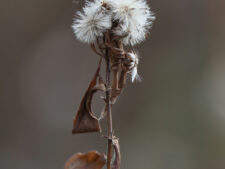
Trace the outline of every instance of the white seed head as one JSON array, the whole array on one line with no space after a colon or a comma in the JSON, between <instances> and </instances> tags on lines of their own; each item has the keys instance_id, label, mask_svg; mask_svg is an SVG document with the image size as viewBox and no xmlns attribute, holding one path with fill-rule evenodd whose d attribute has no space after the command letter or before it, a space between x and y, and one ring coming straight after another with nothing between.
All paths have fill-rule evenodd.
<instances>
[{"instance_id":1,"label":"white seed head","mask_svg":"<svg viewBox=\"0 0 225 169\"><path fill-rule=\"evenodd\" d=\"M112 18L110 12L102 6L102 0L96 0L93 2L89 2L87 1L82 13L80 12L77 13L77 16L73 23L72 27L76 36L80 41L88 43L92 43L95 42L98 37L102 37L104 32L112 27Z\"/></svg>"},{"instance_id":2,"label":"white seed head","mask_svg":"<svg viewBox=\"0 0 225 169\"><path fill-rule=\"evenodd\" d=\"M85 7L83 8L83 12L78 12L73 24L72 27L77 38L82 41L87 43L91 43L95 42L98 37L102 37L104 32L108 30L112 29L112 25L115 21L117 24L117 26L114 25L112 32L116 35L120 37L124 45L129 45L133 46L145 40L146 36L150 29L153 21L155 18L150 10L150 8L145 0L95 0L91 2L86 0Z\"/></svg>"},{"instance_id":3,"label":"white seed head","mask_svg":"<svg viewBox=\"0 0 225 169\"><path fill-rule=\"evenodd\" d=\"M113 15L114 20L119 22L119 24L117 28L115 28L114 33L119 36L124 36L123 41L124 45L132 45L132 46L141 42L145 39L149 29L151 27L152 23L155 18L150 10L149 6L148 5L145 0L114 0L111 3Z\"/></svg>"}]
</instances>

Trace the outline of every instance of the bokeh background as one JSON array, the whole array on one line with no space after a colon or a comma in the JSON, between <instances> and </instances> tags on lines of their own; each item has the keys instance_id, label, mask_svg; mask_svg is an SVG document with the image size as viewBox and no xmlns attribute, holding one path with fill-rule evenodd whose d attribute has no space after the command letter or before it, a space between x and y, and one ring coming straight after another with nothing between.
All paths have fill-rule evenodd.
<instances>
[{"instance_id":1,"label":"bokeh background","mask_svg":"<svg viewBox=\"0 0 225 169\"><path fill-rule=\"evenodd\" d=\"M225 30L224 13L225 1L221 0L149 0L149 3L157 18L151 30L151 35L147 41L136 47L141 56L139 72L143 79L141 83L128 84L122 95L113 109L115 133L120 139L122 155L122 169L225 169L225 39ZM58 0L22 0L18 1L0 0L0 169L62 169L67 158L77 152L85 152L96 149L102 152L106 152L106 141L97 134L71 135L73 117L78 108L80 101L97 66L98 58L90 49L88 45L83 44L76 40L71 29L72 18L75 12L83 6L84 1ZM96 110L101 110L97 105Z\"/></svg>"}]
</instances>

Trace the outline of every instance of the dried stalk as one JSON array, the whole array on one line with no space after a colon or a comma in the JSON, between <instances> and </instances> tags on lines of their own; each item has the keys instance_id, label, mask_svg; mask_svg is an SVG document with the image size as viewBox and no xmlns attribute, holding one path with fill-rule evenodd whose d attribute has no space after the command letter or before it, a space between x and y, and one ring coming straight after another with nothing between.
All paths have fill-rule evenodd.
<instances>
[{"instance_id":1,"label":"dried stalk","mask_svg":"<svg viewBox=\"0 0 225 169\"><path fill-rule=\"evenodd\" d=\"M111 169L112 150L112 136L113 138L112 129L113 131L112 122L112 112L111 107L112 109L111 102L111 82L110 84L111 68L110 63L109 52L108 47L106 47L105 52L106 68L106 99L107 115L108 132L108 146L107 163L107 169Z\"/></svg>"},{"instance_id":2,"label":"dried stalk","mask_svg":"<svg viewBox=\"0 0 225 169\"><path fill-rule=\"evenodd\" d=\"M107 169L120 169L120 162L121 158L120 154L119 145L117 138L113 134L112 111L112 106L116 101L118 97L121 93L126 83L127 74L131 70L132 66L133 60L128 51L127 53L118 39L115 39L114 38L109 30L104 36L101 42L99 40L97 44L98 50L95 45L96 44L91 44L92 50L97 54L101 56L97 71L96 72L82 101L78 112L74 121L74 126L73 133L96 132L100 132L99 120L100 120L104 117L104 113L101 118L97 120L93 113L91 109L91 103L94 93L98 91L104 91L106 96L105 101L105 113L107 117L107 137L108 141L107 164ZM100 75L101 59L104 58L106 62L106 78L105 83ZM116 160L112 162L112 158L113 148L114 148L116 156ZM110 80L112 75L112 81Z\"/></svg>"},{"instance_id":3,"label":"dried stalk","mask_svg":"<svg viewBox=\"0 0 225 169\"><path fill-rule=\"evenodd\" d=\"M73 134L92 132L101 132L100 120L107 115L107 138L108 144L107 161L105 155L95 151L84 154L77 154L67 161L64 169L102 169L106 164L108 169L120 169L121 159L119 140L114 136L112 118L112 105L116 103L117 99L122 92L127 80L127 76L131 75L131 81L138 79L137 66L139 61L138 56L134 51L126 49L123 45L128 45L132 46L140 42L147 33L147 27L150 27L154 17L145 1L126 1L124 6L124 0L117 1L118 3L110 3L114 1L87 1L83 11L78 13L78 18L74 20L73 29L78 39L82 41L90 44L92 50L101 57L101 59L95 74L91 81L87 90L85 93L73 122ZM92 110L92 102L94 94L99 91L105 92L105 98L102 99L105 101L104 110L99 118L97 118ZM100 75L101 61L104 58L106 62L105 83ZM115 158L111 159L114 152Z\"/></svg>"}]
</instances>

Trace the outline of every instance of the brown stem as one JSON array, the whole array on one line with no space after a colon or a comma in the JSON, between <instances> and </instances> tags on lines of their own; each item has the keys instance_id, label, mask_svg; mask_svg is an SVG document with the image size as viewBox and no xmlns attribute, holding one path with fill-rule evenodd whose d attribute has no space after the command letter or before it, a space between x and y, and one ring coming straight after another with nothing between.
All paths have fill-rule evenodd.
<instances>
[{"instance_id":1,"label":"brown stem","mask_svg":"<svg viewBox=\"0 0 225 169\"><path fill-rule=\"evenodd\" d=\"M108 146L107 163L107 169L111 169L112 150L112 136L113 138L112 129L112 122L111 101L111 94L110 90L111 90L110 82L111 68L110 64L109 51L107 46L105 50L106 67L106 89L107 87L106 94L106 100L107 112L107 116L108 132Z\"/></svg>"}]
</instances>

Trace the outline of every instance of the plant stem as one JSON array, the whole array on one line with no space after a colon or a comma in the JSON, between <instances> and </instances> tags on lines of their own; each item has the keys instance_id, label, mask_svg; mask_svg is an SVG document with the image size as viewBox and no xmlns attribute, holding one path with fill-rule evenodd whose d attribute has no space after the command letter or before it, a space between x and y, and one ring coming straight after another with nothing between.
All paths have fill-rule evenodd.
<instances>
[{"instance_id":1,"label":"plant stem","mask_svg":"<svg viewBox=\"0 0 225 169\"><path fill-rule=\"evenodd\" d=\"M112 136L113 138L112 129L112 121L111 100L111 94L110 90L111 90L110 80L111 70L109 54L108 48L107 47L105 51L106 67L106 89L107 87L106 94L106 99L107 113L107 117L108 133L108 146L107 163L107 169L111 169L112 150Z\"/></svg>"}]
</instances>

